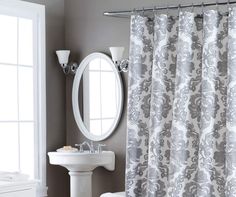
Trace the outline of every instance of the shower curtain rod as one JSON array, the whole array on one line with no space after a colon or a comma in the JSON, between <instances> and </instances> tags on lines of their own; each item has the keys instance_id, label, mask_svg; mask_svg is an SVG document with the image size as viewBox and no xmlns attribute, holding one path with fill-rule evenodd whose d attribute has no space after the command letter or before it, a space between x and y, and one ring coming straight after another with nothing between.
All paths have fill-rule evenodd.
<instances>
[{"instance_id":1,"label":"shower curtain rod","mask_svg":"<svg viewBox=\"0 0 236 197\"><path fill-rule=\"evenodd\" d=\"M159 7L155 6L156 7L151 7L139 9L128 10L118 11L114 11L104 12L103 15L106 16L117 17L122 18L126 18L130 17L130 16L134 11L137 12L144 12L148 11L150 12L159 10L174 9L178 9L194 7L202 7L222 5L226 5L235 4L236 2L236 1L229 1L225 2L221 2L207 3L202 2L201 4L183 4L185 5L180 4L176 6L177 5L164 6Z\"/></svg>"}]
</instances>

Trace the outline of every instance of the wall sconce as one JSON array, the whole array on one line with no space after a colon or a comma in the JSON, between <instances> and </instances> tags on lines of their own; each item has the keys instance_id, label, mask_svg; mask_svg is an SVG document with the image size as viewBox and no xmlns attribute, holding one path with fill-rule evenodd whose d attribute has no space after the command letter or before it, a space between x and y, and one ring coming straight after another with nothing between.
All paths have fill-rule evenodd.
<instances>
[{"instance_id":1,"label":"wall sconce","mask_svg":"<svg viewBox=\"0 0 236 197\"><path fill-rule=\"evenodd\" d=\"M70 50L57 50L56 52L58 59L59 62L62 68L64 73L67 74L75 74L76 71L79 65L76 63L74 63L68 64L69 60Z\"/></svg>"},{"instance_id":2,"label":"wall sconce","mask_svg":"<svg viewBox=\"0 0 236 197\"><path fill-rule=\"evenodd\" d=\"M112 59L115 65L116 65L119 72L126 72L128 71L129 61L128 59L123 59L123 55L125 48L123 47L111 47L109 48L111 53Z\"/></svg>"}]
</instances>

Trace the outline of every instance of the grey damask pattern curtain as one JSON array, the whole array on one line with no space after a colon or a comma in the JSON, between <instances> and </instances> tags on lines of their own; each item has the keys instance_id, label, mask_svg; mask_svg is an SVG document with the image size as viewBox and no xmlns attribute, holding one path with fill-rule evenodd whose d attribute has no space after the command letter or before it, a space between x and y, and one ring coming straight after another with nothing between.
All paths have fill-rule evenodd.
<instances>
[{"instance_id":1,"label":"grey damask pattern curtain","mask_svg":"<svg viewBox=\"0 0 236 197\"><path fill-rule=\"evenodd\" d=\"M128 107L128 128L126 182L126 197L236 197L236 191L236 9L229 10L229 16L223 16L215 10L206 11L202 18L191 12L180 12L179 18L162 15L156 15L153 20L140 15L133 15L131 19L131 30L130 53Z\"/></svg>"}]
</instances>

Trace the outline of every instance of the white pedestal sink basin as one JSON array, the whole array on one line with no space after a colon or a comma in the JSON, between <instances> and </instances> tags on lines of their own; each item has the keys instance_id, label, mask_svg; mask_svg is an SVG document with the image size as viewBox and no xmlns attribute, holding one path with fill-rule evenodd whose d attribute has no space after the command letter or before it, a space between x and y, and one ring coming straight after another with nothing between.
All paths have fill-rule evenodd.
<instances>
[{"instance_id":1,"label":"white pedestal sink basin","mask_svg":"<svg viewBox=\"0 0 236 197\"><path fill-rule=\"evenodd\" d=\"M50 152L48 153L49 157L49 160L50 164L63 166L64 167L69 170L70 179L70 183L71 197L92 197L92 171L97 167L103 167L109 171L113 171L115 168L115 156L114 152L110 151L103 151L100 153L91 153L86 151L84 152L69 153L55 152Z\"/></svg>"}]
</instances>

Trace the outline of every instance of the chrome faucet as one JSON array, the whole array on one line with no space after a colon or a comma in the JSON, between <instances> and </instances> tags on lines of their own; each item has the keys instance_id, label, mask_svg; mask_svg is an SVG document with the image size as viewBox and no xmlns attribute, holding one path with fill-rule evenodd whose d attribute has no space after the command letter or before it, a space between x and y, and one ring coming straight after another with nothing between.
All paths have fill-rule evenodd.
<instances>
[{"instance_id":1,"label":"chrome faucet","mask_svg":"<svg viewBox=\"0 0 236 197\"><path fill-rule=\"evenodd\" d=\"M95 151L93 141L90 142L90 144L86 141L84 142L83 143L83 144L88 146L89 147L90 153L95 153Z\"/></svg>"},{"instance_id":2,"label":"chrome faucet","mask_svg":"<svg viewBox=\"0 0 236 197\"><path fill-rule=\"evenodd\" d=\"M102 147L107 146L104 144L98 144L97 148L97 152L94 147L93 141L90 142L90 143L86 141L83 141L85 142L79 144L75 144L75 147L78 147L80 152L83 153L84 151L84 146L87 145L89 149L90 154L91 153L96 153L94 152L101 153L103 152Z\"/></svg>"},{"instance_id":3,"label":"chrome faucet","mask_svg":"<svg viewBox=\"0 0 236 197\"><path fill-rule=\"evenodd\" d=\"M79 144L75 144L75 146L80 148L80 152L84 152L84 150L83 146L86 145L88 146L90 153L95 153L94 144L93 146L93 142L92 140L89 144L87 141L82 142L84 143Z\"/></svg>"}]
</instances>

